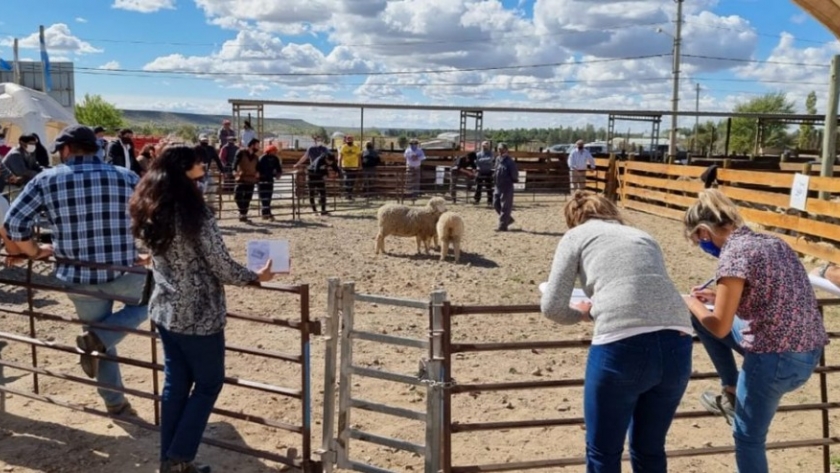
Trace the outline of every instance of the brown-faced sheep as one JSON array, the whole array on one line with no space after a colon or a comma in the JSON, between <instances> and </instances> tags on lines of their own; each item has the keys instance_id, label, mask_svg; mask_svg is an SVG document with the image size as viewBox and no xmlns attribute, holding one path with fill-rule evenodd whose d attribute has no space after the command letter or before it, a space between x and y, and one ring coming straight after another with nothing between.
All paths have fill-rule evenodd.
<instances>
[{"instance_id":1,"label":"brown-faced sheep","mask_svg":"<svg viewBox=\"0 0 840 473\"><path fill-rule=\"evenodd\" d=\"M443 261L447 255L451 243L453 247L454 259L455 263L459 262L461 242L465 229L464 222L460 215L453 212L445 212L439 219L437 223L437 234L440 244L440 260Z\"/></svg>"},{"instance_id":2,"label":"brown-faced sheep","mask_svg":"<svg viewBox=\"0 0 840 473\"><path fill-rule=\"evenodd\" d=\"M396 204L388 204L381 206L377 213L379 230L376 240L376 253L385 252L384 241L387 236L415 237L417 245L417 253L420 253L421 242L425 247L425 251L429 254L429 240L436 236L436 225L439 218L446 210L446 204L444 199L439 197L432 197L425 207L412 207Z\"/></svg>"}]
</instances>

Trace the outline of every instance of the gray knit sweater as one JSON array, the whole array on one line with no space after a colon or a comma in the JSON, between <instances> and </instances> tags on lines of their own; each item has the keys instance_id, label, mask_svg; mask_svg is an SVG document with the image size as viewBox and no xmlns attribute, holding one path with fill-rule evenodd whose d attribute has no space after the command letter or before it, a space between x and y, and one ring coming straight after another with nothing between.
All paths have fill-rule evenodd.
<instances>
[{"instance_id":1,"label":"gray knit sweater","mask_svg":"<svg viewBox=\"0 0 840 473\"><path fill-rule=\"evenodd\" d=\"M591 220L568 231L558 244L547 287L541 299L541 312L551 320L565 324L572 324L580 321L582 313L569 307L570 297L579 275L585 294L592 300L591 314L595 323L594 337L627 329L641 327L663 326L691 328L689 311L679 292L668 276L661 250L657 242L648 234L638 229L612 221Z\"/></svg>"}]
</instances>

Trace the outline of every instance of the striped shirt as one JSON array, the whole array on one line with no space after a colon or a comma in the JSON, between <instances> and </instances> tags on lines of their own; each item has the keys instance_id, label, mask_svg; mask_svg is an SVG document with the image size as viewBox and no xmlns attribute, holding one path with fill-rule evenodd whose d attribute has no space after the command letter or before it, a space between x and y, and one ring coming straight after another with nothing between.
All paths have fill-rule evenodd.
<instances>
[{"instance_id":1,"label":"striped shirt","mask_svg":"<svg viewBox=\"0 0 840 473\"><path fill-rule=\"evenodd\" d=\"M57 259L71 260L119 266L133 266L137 256L137 249L130 229L129 200L139 179L137 175L127 169L106 164L96 156L80 156L71 159L66 163L44 171L31 180L12 204L4 221L5 228L12 241L24 241L32 238L36 220L42 212L52 228L54 252ZM65 282L76 284L100 284L114 280L122 274L111 270L95 269L65 264L57 264L56 277Z\"/></svg>"}]
</instances>

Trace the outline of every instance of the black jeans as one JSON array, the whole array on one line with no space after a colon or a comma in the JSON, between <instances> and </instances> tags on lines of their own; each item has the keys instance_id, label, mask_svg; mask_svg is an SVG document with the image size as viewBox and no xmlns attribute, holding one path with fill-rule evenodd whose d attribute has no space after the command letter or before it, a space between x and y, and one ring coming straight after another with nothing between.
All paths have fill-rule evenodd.
<instances>
[{"instance_id":1,"label":"black jeans","mask_svg":"<svg viewBox=\"0 0 840 473\"><path fill-rule=\"evenodd\" d=\"M260 182L258 185L258 191L259 197L261 204L261 215L265 217L271 216L271 201L273 196L274 190L274 181L268 182Z\"/></svg>"},{"instance_id":2,"label":"black jeans","mask_svg":"<svg viewBox=\"0 0 840 473\"><path fill-rule=\"evenodd\" d=\"M376 167L369 168L364 168L362 172L363 186L363 192L365 197L370 198L373 194L376 182L376 173L377 175Z\"/></svg>"},{"instance_id":3,"label":"black jeans","mask_svg":"<svg viewBox=\"0 0 840 473\"><path fill-rule=\"evenodd\" d=\"M352 198L356 181L361 171L358 169L343 169L344 177L344 185L346 197Z\"/></svg>"},{"instance_id":4,"label":"black jeans","mask_svg":"<svg viewBox=\"0 0 840 473\"><path fill-rule=\"evenodd\" d=\"M478 174L476 178L476 190L474 196L475 203L479 203L481 199L482 190L486 188L487 200L487 204L490 205L493 203L493 199L494 181L492 172L485 174Z\"/></svg>"},{"instance_id":5,"label":"black jeans","mask_svg":"<svg viewBox=\"0 0 840 473\"><path fill-rule=\"evenodd\" d=\"M252 200L254 192L254 184L248 183L238 183L235 188L235 200L241 216L246 216Z\"/></svg>"},{"instance_id":6,"label":"black jeans","mask_svg":"<svg viewBox=\"0 0 840 473\"><path fill-rule=\"evenodd\" d=\"M310 201L313 211L317 212L315 200L316 191L319 195L319 201L322 212L326 212L326 187L324 178L325 177L313 174L309 174L308 178L309 196Z\"/></svg>"}]
</instances>

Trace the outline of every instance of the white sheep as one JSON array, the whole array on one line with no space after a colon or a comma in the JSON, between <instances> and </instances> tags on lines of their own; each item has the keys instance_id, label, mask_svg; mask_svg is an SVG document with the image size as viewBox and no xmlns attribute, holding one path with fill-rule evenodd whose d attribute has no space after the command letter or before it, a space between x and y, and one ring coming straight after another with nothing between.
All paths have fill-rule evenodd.
<instances>
[{"instance_id":1,"label":"white sheep","mask_svg":"<svg viewBox=\"0 0 840 473\"><path fill-rule=\"evenodd\" d=\"M379 231L376 240L376 253L385 252L384 241L387 236L415 237L417 245L417 253L420 253L421 243L425 246L425 251L429 254L429 240L436 237L436 226L438 219L446 210L446 204L444 199L439 197L432 197L425 207L412 207L396 204L388 204L381 206L377 213Z\"/></svg>"},{"instance_id":2,"label":"white sheep","mask_svg":"<svg viewBox=\"0 0 840 473\"><path fill-rule=\"evenodd\" d=\"M443 261L448 253L450 243L452 244L454 253L454 262L459 262L461 243L465 230L464 222L461 216L453 212L446 212L442 214L437 223L437 235L440 245L440 260Z\"/></svg>"}]
</instances>

